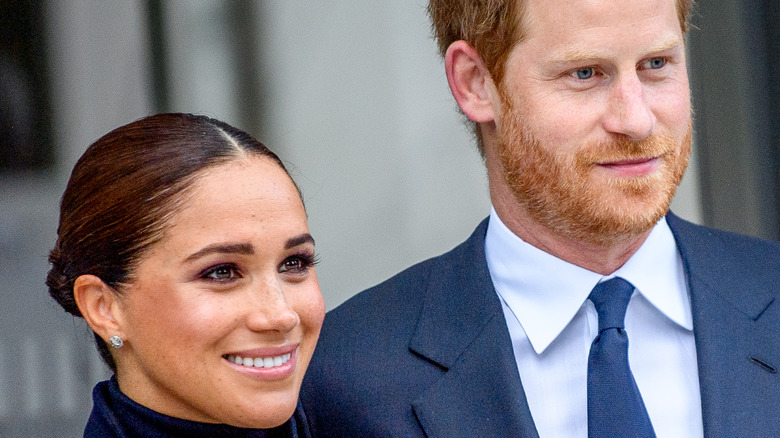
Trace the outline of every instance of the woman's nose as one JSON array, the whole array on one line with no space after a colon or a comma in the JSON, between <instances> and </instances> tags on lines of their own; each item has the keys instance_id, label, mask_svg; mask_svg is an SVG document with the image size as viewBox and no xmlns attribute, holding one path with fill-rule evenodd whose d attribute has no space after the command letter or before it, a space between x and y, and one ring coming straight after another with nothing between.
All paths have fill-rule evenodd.
<instances>
[{"instance_id":1,"label":"woman's nose","mask_svg":"<svg viewBox=\"0 0 780 438\"><path fill-rule=\"evenodd\" d=\"M247 324L249 328L255 331L277 331L283 333L289 332L299 325L300 321L300 317L289 303L286 297L282 286L276 281L266 281L259 285L251 292L254 297L247 305L250 306L247 310Z\"/></svg>"}]
</instances>

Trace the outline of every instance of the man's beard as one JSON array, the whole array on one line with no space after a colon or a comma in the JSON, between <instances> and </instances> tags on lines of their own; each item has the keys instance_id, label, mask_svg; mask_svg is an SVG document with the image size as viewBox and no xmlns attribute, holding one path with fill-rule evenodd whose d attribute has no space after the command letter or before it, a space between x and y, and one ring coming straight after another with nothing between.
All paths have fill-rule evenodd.
<instances>
[{"instance_id":1,"label":"man's beard","mask_svg":"<svg viewBox=\"0 0 780 438\"><path fill-rule=\"evenodd\" d=\"M499 156L503 169L503 175L516 200L533 220L545 227L557 236L585 243L606 246L624 241L649 231L668 210L670 203L687 167L691 149L691 126L689 122L687 134L679 143L669 137L654 135L636 143L623 136L607 142L586 145L573 155L556 154L556 145L544 144L525 127L523 116L508 103L508 99L504 99L504 110L498 134ZM634 177L616 177L598 169L596 163L601 163L652 157L660 157L656 168L651 174Z\"/></svg>"}]
</instances>

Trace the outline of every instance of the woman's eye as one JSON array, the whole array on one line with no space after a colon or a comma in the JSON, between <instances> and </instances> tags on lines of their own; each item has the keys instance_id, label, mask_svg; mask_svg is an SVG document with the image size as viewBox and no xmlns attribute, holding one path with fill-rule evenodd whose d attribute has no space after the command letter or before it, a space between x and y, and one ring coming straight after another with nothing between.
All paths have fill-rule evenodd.
<instances>
[{"instance_id":1,"label":"woman's eye","mask_svg":"<svg viewBox=\"0 0 780 438\"><path fill-rule=\"evenodd\" d=\"M279 271L281 272L298 271L302 270L302 264L301 260L297 259L287 259L281 264Z\"/></svg>"},{"instance_id":2,"label":"woman's eye","mask_svg":"<svg viewBox=\"0 0 780 438\"><path fill-rule=\"evenodd\" d=\"M306 254L304 255L298 255L289 257L283 261L279 268L279 272L288 272L297 273L306 271L316 263L314 256Z\"/></svg>"},{"instance_id":3,"label":"woman's eye","mask_svg":"<svg viewBox=\"0 0 780 438\"><path fill-rule=\"evenodd\" d=\"M207 279L217 281L224 282L239 278L239 274L237 270L234 266L228 265L221 265L209 269L205 271L202 277Z\"/></svg>"},{"instance_id":4,"label":"woman's eye","mask_svg":"<svg viewBox=\"0 0 780 438\"><path fill-rule=\"evenodd\" d=\"M586 80L592 78L595 73L595 72L594 68L590 67L585 67L587 68L580 68L575 71L574 74L575 77L580 80Z\"/></svg>"},{"instance_id":5,"label":"woman's eye","mask_svg":"<svg viewBox=\"0 0 780 438\"><path fill-rule=\"evenodd\" d=\"M645 67L651 69L659 69L665 66L667 62L667 59L662 57L656 57L650 59L645 63Z\"/></svg>"}]
</instances>

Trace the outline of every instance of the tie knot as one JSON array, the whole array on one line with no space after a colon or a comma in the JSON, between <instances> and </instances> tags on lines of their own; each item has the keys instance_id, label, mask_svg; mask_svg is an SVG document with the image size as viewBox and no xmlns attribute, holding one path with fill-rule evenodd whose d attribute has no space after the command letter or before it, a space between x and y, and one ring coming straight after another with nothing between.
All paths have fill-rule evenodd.
<instances>
[{"instance_id":1,"label":"tie knot","mask_svg":"<svg viewBox=\"0 0 780 438\"><path fill-rule=\"evenodd\" d=\"M624 320L627 307L635 286L620 277L616 277L609 280L597 284L592 291L589 297L593 303L598 314L599 326L599 333L606 329L613 328L624 329Z\"/></svg>"}]
</instances>

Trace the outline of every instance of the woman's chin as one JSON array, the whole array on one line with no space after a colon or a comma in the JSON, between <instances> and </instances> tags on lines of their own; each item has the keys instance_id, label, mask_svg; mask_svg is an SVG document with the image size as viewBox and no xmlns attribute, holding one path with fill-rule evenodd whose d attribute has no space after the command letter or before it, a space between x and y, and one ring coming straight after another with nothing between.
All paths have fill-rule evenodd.
<instances>
[{"instance_id":1,"label":"woman's chin","mask_svg":"<svg viewBox=\"0 0 780 438\"><path fill-rule=\"evenodd\" d=\"M259 403L252 406L239 417L234 416L239 412L233 412L233 416L224 419L224 423L237 427L257 429L270 429L281 425L288 421L293 415L297 406L297 395L291 400L278 400L274 403Z\"/></svg>"}]
</instances>

